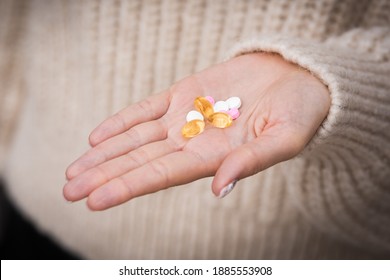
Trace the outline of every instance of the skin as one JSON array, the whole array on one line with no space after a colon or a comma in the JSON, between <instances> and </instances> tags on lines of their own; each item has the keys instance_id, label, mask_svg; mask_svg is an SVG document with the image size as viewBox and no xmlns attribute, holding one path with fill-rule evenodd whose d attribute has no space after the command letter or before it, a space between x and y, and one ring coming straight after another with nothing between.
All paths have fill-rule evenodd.
<instances>
[{"instance_id":1,"label":"skin","mask_svg":"<svg viewBox=\"0 0 390 280\"><path fill-rule=\"evenodd\" d=\"M213 176L212 191L217 197L223 188L233 181L250 176L278 163L292 158L301 152L313 136L326 116L330 107L330 93L322 82L307 71L286 61L278 55L261 53L253 53L240 56L212 67L181 80L165 91L124 109L101 123L90 135L89 140L91 149L70 165L66 172L68 181L64 187L64 197L71 202L87 198L87 205L92 210L103 210L120 204L137 197L190 182L204 177ZM242 99L241 115L229 128L220 129L207 125L203 133L191 139L184 138L181 134L187 112L194 109L193 102L197 96L213 96L215 100L225 100L232 96L238 96Z\"/></svg>"}]
</instances>

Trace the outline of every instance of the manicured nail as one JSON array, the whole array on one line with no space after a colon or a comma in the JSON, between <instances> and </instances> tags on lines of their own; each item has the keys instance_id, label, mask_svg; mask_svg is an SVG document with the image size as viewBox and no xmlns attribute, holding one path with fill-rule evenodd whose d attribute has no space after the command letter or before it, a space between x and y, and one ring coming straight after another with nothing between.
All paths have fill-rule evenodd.
<instances>
[{"instance_id":1,"label":"manicured nail","mask_svg":"<svg viewBox=\"0 0 390 280\"><path fill-rule=\"evenodd\" d=\"M222 198L229 194L234 188L238 180L234 180L234 181L230 183L220 191L220 193L218 197L219 198L221 199Z\"/></svg>"}]
</instances>

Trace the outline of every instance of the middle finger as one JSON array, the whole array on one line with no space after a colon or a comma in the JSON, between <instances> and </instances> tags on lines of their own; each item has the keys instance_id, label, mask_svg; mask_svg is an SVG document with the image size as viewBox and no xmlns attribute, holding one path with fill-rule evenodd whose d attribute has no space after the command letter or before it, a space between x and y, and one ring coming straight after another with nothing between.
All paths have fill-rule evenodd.
<instances>
[{"instance_id":1,"label":"middle finger","mask_svg":"<svg viewBox=\"0 0 390 280\"><path fill-rule=\"evenodd\" d=\"M70 165L66 172L67 178L70 180L79 175L83 172L102 163L125 154L143 145L164 139L167 135L167 130L164 122L161 118L157 120L140 124L123 133L113 137L92 148L83 155L80 158Z\"/></svg>"}]
</instances>

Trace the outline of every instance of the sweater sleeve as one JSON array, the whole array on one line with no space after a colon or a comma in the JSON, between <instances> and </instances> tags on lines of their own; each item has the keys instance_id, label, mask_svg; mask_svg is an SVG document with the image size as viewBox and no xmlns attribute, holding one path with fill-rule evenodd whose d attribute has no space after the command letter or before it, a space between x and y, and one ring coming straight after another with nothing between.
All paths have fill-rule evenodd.
<instances>
[{"instance_id":1,"label":"sweater sleeve","mask_svg":"<svg viewBox=\"0 0 390 280\"><path fill-rule=\"evenodd\" d=\"M359 28L320 43L285 37L260 37L238 43L231 51L230 57L252 52L267 52L278 53L285 59L306 69L326 84L331 95L331 107L327 117L303 152L296 158L286 163L286 171L289 192L301 210L314 224L337 237L374 250L390 250L390 35L390 29L386 28L359 29Z\"/></svg>"}]
</instances>

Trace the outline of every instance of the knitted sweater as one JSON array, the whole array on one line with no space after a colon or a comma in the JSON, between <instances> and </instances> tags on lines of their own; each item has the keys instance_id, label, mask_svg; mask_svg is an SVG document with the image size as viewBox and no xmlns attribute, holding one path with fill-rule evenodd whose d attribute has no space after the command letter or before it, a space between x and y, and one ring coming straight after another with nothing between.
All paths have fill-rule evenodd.
<instances>
[{"instance_id":1,"label":"knitted sweater","mask_svg":"<svg viewBox=\"0 0 390 280\"><path fill-rule=\"evenodd\" d=\"M116 1L21 1L8 0L0 2L0 138L1 176L5 178L11 198L21 211L43 231L63 246L86 258L231 259L303 259L382 258L390 255L390 1L368 1L307 0L295 1L264 0L260 1L181 0ZM103 212L90 212L83 202L66 203L62 196L65 167L87 149L87 135L101 121L118 110L168 87L175 81L229 57L257 51L278 53L286 59L312 72L328 86L332 101L329 114L310 143L298 157L239 182L234 192L220 201L211 194L209 178L136 199Z\"/></svg>"}]
</instances>

